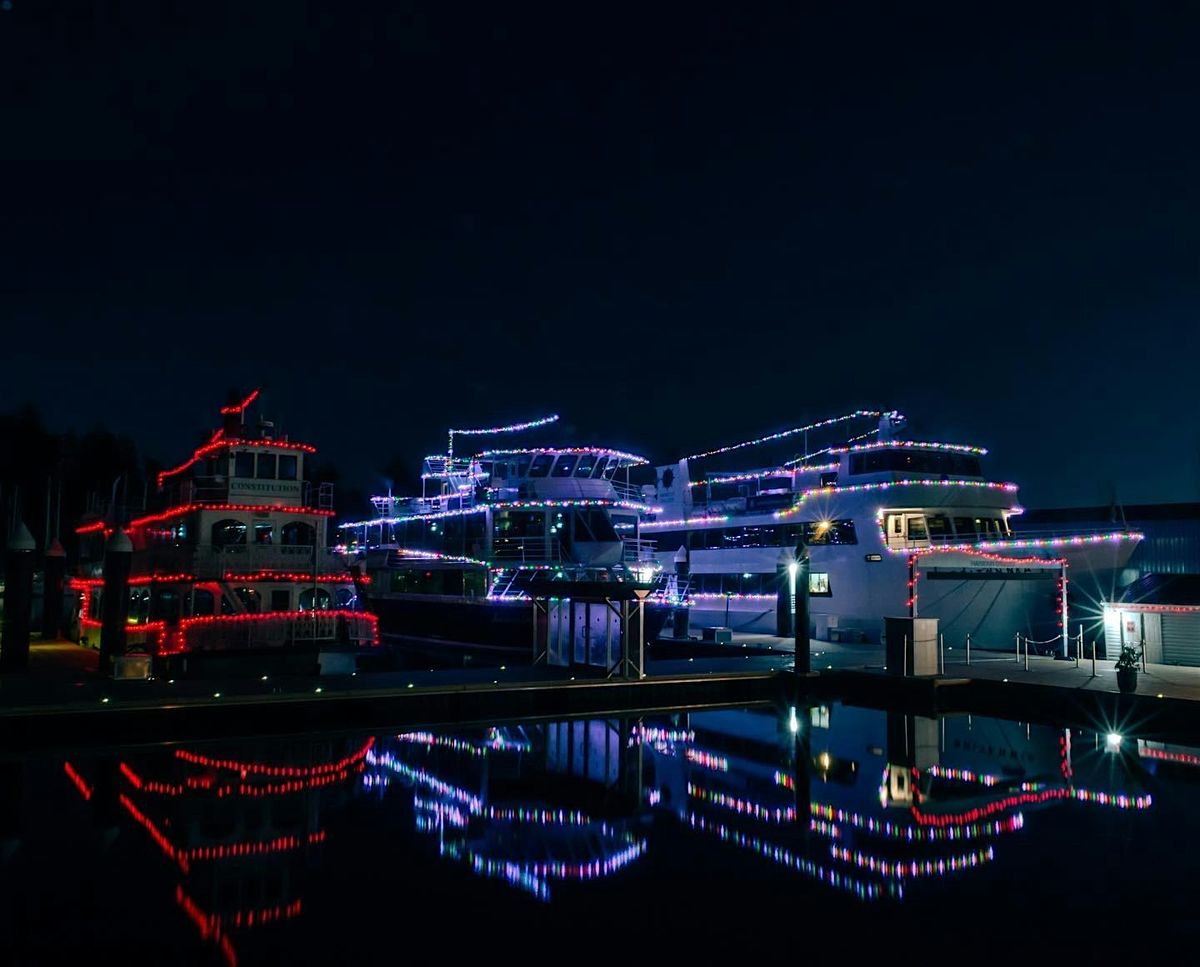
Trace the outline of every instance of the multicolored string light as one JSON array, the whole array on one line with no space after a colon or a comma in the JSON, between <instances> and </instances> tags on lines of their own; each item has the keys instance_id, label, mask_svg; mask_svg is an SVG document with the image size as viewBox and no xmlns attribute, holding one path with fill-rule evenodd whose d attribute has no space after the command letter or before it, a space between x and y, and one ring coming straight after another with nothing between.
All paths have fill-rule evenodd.
<instances>
[{"instance_id":1,"label":"multicolored string light","mask_svg":"<svg viewBox=\"0 0 1200 967\"><path fill-rule=\"evenodd\" d=\"M880 411L859 410L849 414L778 432L754 439L690 455L684 459L695 460L731 452L743 448L772 442L803 433L824 428L851 420L862 418L878 418L884 414Z\"/></svg>"},{"instance_id":2,"label":"multicolored string light","mask_svg":"<svg viewBox=\"0 0 1200 967\"><path fill-rule=\"evenodd\" d=\"M545 417L519 423L482 428L453 428L448 430L448 448L447 455L452 458L454 450L454 436L472 436L511 433L540 427L556 422L559 418L559 414L552 414Z\"/></svg>"}]
</instances>

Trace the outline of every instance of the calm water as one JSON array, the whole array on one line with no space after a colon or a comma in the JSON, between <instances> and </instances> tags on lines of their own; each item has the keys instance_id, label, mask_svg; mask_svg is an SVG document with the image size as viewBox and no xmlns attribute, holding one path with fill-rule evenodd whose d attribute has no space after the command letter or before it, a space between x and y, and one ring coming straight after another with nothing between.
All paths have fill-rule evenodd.
<instances>
[{"instance_id":1,"label":"calm water","mask_svg":"<svg viewBox=\"0 0 1200 967\"><path fill-rule=\"evenodd\" d=\"M355 957L449 961L483 958L701 957L706 964L723 958L823 956L929 960L1056 959L1066 953L1108 960L1130 943L1161 949L1192 940L1197 923L1195 830L1200 809L1200 750L1124 739L1116 750L1106 735L962 715L935 721L837 705L662 713L638 718L524 723L274 742L243 742L48 758L4 765L0 847L0 934L5 963L127 962L239 964L348 962Z\"/></svg>"}]
</instances>

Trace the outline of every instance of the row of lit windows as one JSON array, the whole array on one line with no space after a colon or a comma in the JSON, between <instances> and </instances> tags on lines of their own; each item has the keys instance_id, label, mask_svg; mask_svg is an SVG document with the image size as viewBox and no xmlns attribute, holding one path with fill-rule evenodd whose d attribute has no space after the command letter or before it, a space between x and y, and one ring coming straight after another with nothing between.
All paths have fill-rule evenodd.
<instances>
[{"instance_id":1,"label":"row of lit windows","mask_svg":"<svg viewBox=\"0 0 1200 967\"><path fill-rule=\"evenodd\" d=\"M247 451L238 451L232 454L232 476L240 478L275 479L289 481L298 480L298 457L293 454L283 454Z\"/></svg>"},{"instance_id":2,"label":"row of lit windows","mask_svg":"<svg viewBox=\"0 0 1200 967\"><path fill-rule=\"evenodd\" d=\"M199 587L186 591L164 586L153 587L137 586L129 588L128 622L134 625L155 621L170 621L193 616L231 615L239 612L227 598L208 589ZM287 612L295 610L312 611L314 598L319 610L354 608L356 593L349 587L340 587L332 594L324 588L303 588L296 595L294 587L274 588L265 596L256 588L238 587L233 590L244 610L251 613L274 612ZM101 621L103 589L96 589L90 596L87 617Z\"/></svg>"},{"instance_id":3,"label":"row of lit windows","mask_svg":"<svg viewBox=\"0 0 1200 967\"><path fill-rule=\"evenodd\" d=\"M778 593L782 582L790 582L787 572L780 574L770 573L691 574L688 587L690 593L742 595L774 595ZM828 572L811 571L809 576L810 596L830 596L831 592Z\"/></svg>"},{"instance_id":4,"label":"row of lit windows","mask_svg":"<svg viewBox=\"0 0 1200 967\"><path fill-rule=\"evenodd\" d=\"M685 546L692 550L773 547L797 547L802 535L807 546L852 545L858 543L854 520L846 520L811 521L782 525L750 525L655 533L650 534L660 551L672 551Z\"/></svg>"}]
</instances>

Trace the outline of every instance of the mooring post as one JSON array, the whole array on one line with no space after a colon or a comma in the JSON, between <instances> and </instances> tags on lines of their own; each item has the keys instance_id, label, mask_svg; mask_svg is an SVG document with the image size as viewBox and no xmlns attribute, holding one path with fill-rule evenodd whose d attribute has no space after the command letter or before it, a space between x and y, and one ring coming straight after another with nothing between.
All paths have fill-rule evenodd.
<instances>
[{"instance_id":1,"label":"mooring post","mask_svg":"<svg viewBox=\"0 0 1200 967\"><path fill-rule=\"evenodd\" d=\"M3 631L0 637L0 672L26 671L29 663L29 644L32 606L34 540L25 524L18 519L7 544L5 578Z\"/></svg>"},{"instance_id":2,"label":"mooring post","mask_svg":"<svg viewBox=\"0 0 1200 967\"><path fill-rule=\"evenodd\" d=\"M799 674L808 674L811 670L811 662L809 636L810 557L802 536L796 552L795 570L794 661L794 673Z\"/></svg>"},{"instance_id":3,"label":"mooring post","mask_svg":"<svg viewBox=\"0 0 1200 967\"><path fill-rule=\"evenodd\" d=\"M1025 645L1024 650L1024 670L1029 671L1029 638L1027 634L1024 638Z\"/></svg>"},{"instance_id":4,"label":"mooring post","mask_svg":"<svg viewBox=\"0 0 1200 967\"><path fill-rule=\"evenodd\" d=\"M129 605L128 582L131 566L133 546L127 534L118 527L106 543L103 567L103 579L102 622L100 642L99 669L103 676L112 672L112 658L125 655L126 629Z\"/></svg>"},{"instance_id":5,"label":"mooring post","mask_svg":"<svg viewBox=\"0 0 1200 967\"><path fill-rule=\"evenodd\" d=\"M971 664L971 636L969 631L966 635L966 641L965 645L966 649L966 662L968 666Z\"/></svg>"},{"instance_id":6,"label":"mooring post","mask_svg":"<svg viewBox=\"0 0 1200 967\"><path fill-rule=\"evenodd\" d=\"M1019 631L1015 635L1015 656L1014 660L1018 663L1020 663L1021 657L1020 653L1021 651L1021 636Z\"/></svg>"},{"instance_id":7,"label":"mooring post","mask_svg":"<svg viewBox=\"0 0 1200 967\"><path fill-rule=\"evenodd\" d=\"M66 555L61 543L55 537L46 551L44 565L42 641L53 640L62 637L63 629L63 598L66 569Z\"/></svg>"},{"instance_id":8,"label":"mooring post","mask_svg":"<svg viewBox=\"0 0 1200 967\"><path fill-rule=\"evenodd\" d=\"M1091 677L1096 677L1096 642L1093 637L1091 650L1092 670Z\"/></svg>"}]
</instances>

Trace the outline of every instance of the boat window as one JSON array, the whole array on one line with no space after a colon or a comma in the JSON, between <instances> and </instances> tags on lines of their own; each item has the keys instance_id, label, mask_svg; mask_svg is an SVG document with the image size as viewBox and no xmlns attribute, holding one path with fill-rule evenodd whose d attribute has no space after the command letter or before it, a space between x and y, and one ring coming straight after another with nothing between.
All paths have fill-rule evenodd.
<instances>
[{"instance_id":1,"label":"boat window","mask_svg":"<svg viewBox=\"0 0 1200 967\"><path fill-rule=\"evenodd\" d=\"M256 589L248 587L240 587L235 589L235 593L242 603L248 613L259 613L261 610L261 595Z\"/></svg>"},{"instance_id":2,"label":"boat window","mask_svg":"<svg viewBox=\"0 0 1200 967\"><path fill-rule=\"evenodd\" d=\"M254 525L254 543L258 545L268 545L273 543L273 526L269 523L256 522Z\"/></svg>"},{"instance_id":3,"label":"boat window","mask_svg":"<svg viewBox=\"0 0 1200 967\"><path fill-rule=\"evenodd\" d=\"M930 539L935 542L951 540L953 536L949 518L945 515L929 515L926 520L928 528Z\"/></svg>"},{"instance_id":4,"label":"boat window","mask_svg":"<svg viewBox=\"0 0 1200 967\"><path fill-rule=\"evenodd\" d=\"M808 521L804 523L805 533L804 538L806 544L811 546L834 545L849 545L858 543L854 521L851 519L837 520Z\"/></svg>"},{"instance_id":5,"label":"boat window","mask_svg":"<svg viewBox=\"0 0 1200 967\"><path fill-rule=\"evenodd\" d=\"M611 480L614 476L620 465L618 459L611 459L607 468L603 472L603 478Z\"/></svg>"},{"instance_id":6,"label":"boat window","mask_svg":"<svg viewBox=\"0 0 1200 967\"><path fill-rule=\"evenodd\" d=\"M256 477L260 479L275 479L277 470L277 454L271 453L259 453L257 456L256 471Z\"/></svg>"},{"instance_id":7,"label":"boat window","mask_svg":"<svg viewBox=\"0 0 1200 967\"><path fill-rule=\"evenodd\" d=\"M953 517L953 523L957 538L972 541L976 539L976 533L974 523L972 519L967 517Z\"/></svg>"},{"instance_id":8,"label":"boat window","mask_svg":"<svg viewBox=\"0 0 1200 967\"><path fill-rule=\"evenodd\" d=\"M505 511L496 515L494 523L495 534L499 537L511 538L522 537L543 537L545 525L544 512L538 511Z\"/></svg>"},{"instance_id":9,"label":"boat window","mask_svg":"<svg viewBox=\"0 0 1200 967\"><path fill-rule=\"evenodd\" d=\"M552 476L557 477L567 477L571 476L574 470L578 457L571 454L563 454L558 457L553 467Z\"/></svg>"},{"instance_id":10,"label":"boat window","mask_svg":"<svg viewBox=\"0 0 1200 967\"><path fill-rule=\"evenodd\" d=\"M284 525L281 529L281 536L280 543L285 546L304 546L309 547L315 544L315 529L310 525L301 521L293 521Z\"/></svg>"},{"instance_id":11,"label":"boat window","mask_svg":"<svg viewBox=\"0 0 1200 967\"><path fill-rule=\"evenodd\" d=\"M200 588L194 588L192 592L192 608L191 613L196 616L206 616L213 615L215 611L215 600L212 592L206 589Z\"/></svg>"},{"instance_id":12,"label":"boat window","mask_svg":"<svg viewBox=\"0 0 1200 967\"><path fill-rule=\"evenodd\" d=\"M281 480L296 480L298 476L298 459L295 455L281 454L278 460L277 477Z\"/></svg>"},{"instance_id":13,"label":"boat window","mask_svg":"<svg viewBox=\"0 0 1200 967\"><path fill-rule=\"evenodd\" d=\"M353 589L349 587L340 587L335 592L335 598L338 608L345 610L352 609L356 599L356 595Z\"/></svg>"},{"instance_id":14,"label":"boat window","mask_svg":"<svg viewBox=\"0 0 1200 967\"><path fill-rule=\"evenodd\" d=\"M589 509L575 511L574 532L574 540L586 542L615 542L620 538L607 514L602 509Z\"/></svg>"},{"instance_id":15,"label":"boat window","mask_svg":"<svg viewBox=\"0 0 1200 967\"><path fill-rule=\"evenodd\" d=\"M972 454L923 450L881 449L850 455L850 475L884 472L904 472L951 476L982 476L979 458Z\"/></svg>"},{"instance_id":16,"label":"boat window","mask_svg":"<svg viewBox=\"0 0 1200 967\"><path fill-rule=\"evenodd\" d=\"M809 575L809 593L813 596L831 596L830 582L828 572L821 572L811 571Z\"/></svg>"},{"instance_id":17,"label":"boat window","mask_svg":"<svg viewBox=\"0 0 1200 967\"><path fill-rule=\"evenodd\" d=\"M224 519L213 524L211 530L211 542L214 547L226 547L246 544L247 532L247 526L244 522L232 519Z\"/></svg>"},{"instance_id":18,"label":"boat window","mask_svg":"<svg viewBox=\"0 0 1200 967\"><path fill-rule=\"evenodd\" d=\"M909 541L923 541L928 540L928 533L923 515L907 515L907 536Z\"/></svg>"},{"instance_id":19,"label":"boat window","mask_svg":"<svg viewBox=\"0 0 1200 967\"><path fill-rule=\"evenodd\" d=\"M585 454L580 457L575 476L583 478L591 476L596 464L597 459L597 455L593 454Z\"/></svg>"},{"instance_id":20,"label":"boat window","mask_svg":"<svg viewBox=\"0 0 1200 967\"><path fill-rule=\"evenodd\" d=\"M305 611L313 611L314 592L315 590L316 610L330 610L332 606L332 598L328 591L323 588L308 588L299 594L299 609Z\"/></svg>"},{"instance_id":21,"label":"boat window","mask_svg":"<svg viewBox=\"0 0 1200 967\"><path fill-rule=\"evenodd\" d=\"M530 455L523 455L518 458L515 477L520 478L528 476L531 460Z\"/></svg>"},{"instance_id":22,"label":"boat window","mask_svg":"<svg viewBox=\"0 0 1200 967\"><path fill-rule=\"evenodd\" d=\"M289 611L291 608L291 593L290 589L274 589L271 591L270 604L270 610L274 612L283 611Z\"/></svg>"},{"instance_id":23,"label":"boat window","mask_svg":"<svg viewBox=\"0 0 1200 967\"><path fill-rule=\"evenodd\" d=\"M532 461L529 468L528 475L531 478L542 478L548 476L553 460L553 455L543 453L535 456Z\"/></svg>"},{"instance_id":24,"label":"boat window","mask_svg":"<svg viewBox=\"0 0 1200 967\"><path fill-rule=\"evenodd\" d=\"M178 621L180 614L180 595L174 588L156 587L152 595L150 605L150 620L162 620L170 622Z\"/></svg>"},{"instance_id":25,"label":"boat window","mask_svg":"<svg viewBox=\"0 0 1200 967\"><path fill-rule=\"evenodd\" d=\"M591 475L594 480L602 477L608 462L608 457L604 456L597 456L596 464Z\"/></svg>"},{"instance_id":26,"label":"boat window","mask_svg":"<svg viewBox=\"0 0 1200 967\"><path fill-rule=\"evenodd\" d=\"M254 478L255 456L254 452L242 451L235 454L234 476L244 478Z\"/></svg>"}]
</instances>

